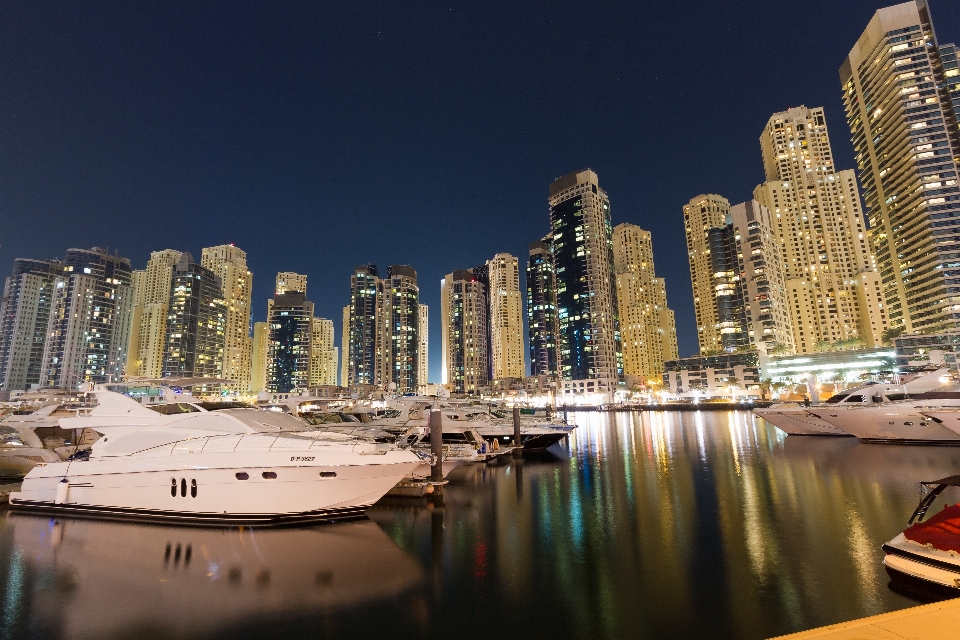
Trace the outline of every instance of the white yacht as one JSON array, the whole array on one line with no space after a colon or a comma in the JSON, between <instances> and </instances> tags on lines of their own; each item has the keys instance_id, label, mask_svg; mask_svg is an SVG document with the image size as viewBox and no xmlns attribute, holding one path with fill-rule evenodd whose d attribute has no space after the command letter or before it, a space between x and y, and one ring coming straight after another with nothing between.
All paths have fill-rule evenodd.
<instances>
[{"instance_id":1,"label":"white yacht","mask_svg":"<svg viewBox=\"0 0 960 640\"><path fill-rule=\"evenodd\" d=\"M274 524L328 520L358 515L422 463L418 456L393 445L366 441L345 435L313 431L297 419L284 414L250 409L235 409L213 412L199 411L169 415L160 414L123 395L100 388L94 391L100 405L87 416L60 419L63 429L91 429L103 436L93 444L88 458L36 465L25 477L21 490L10 495L10 507L109 518L156 520L195 524Z\"/></svg>"},{"instance_id":2,"label":"white yacht","mask_svg":"<svg viewBox=\"0 0 960 640\"><path fill-rule=\"evenodd\" d=\"M860 435L848 419L855 411L860 418L868 417L861 411L868 410L897 411L896 407L906 408L912 403L923 404L939 404L944 396L943 389L953 381L949 369L938 369L931 371L924 371L906 375L896 384L871 384L840 392L823 404L807 406L790 403L774 405L768 408L754 410L754 414L761 417L789 435Z\"/></svg>"},{"instance_id":3,"label":"white yacht","mask_svg":"<svg viewBox=\"0 0 960 640\"><path fill-rule=\"evenodd\" d=\"M943 590L953 598L960 594L960 504L947 505L924 523L923 518L938 496L947 488L960 486L960 476L955 475L935 481L920 483L928 490L909 520L907 529L882 546L884 553L883 564L894 579L912 581Z\"/></svg>"},{"instance_id":4,"label":"white yacht","mask_svg":"<svg viewBox=\"0 0 960 640\"><path fill-rule=\"evenodd\" d=\"M866 442L880 443L960 445L960 422L931 417L938 412L949 412L951 407L960 408L960 389L951 387L946 390L912 393L905 399L893 402L878 402L875 396L868 396L860 406L822 405L807 409L810 413Z\"/></svg>"}]
</instances>

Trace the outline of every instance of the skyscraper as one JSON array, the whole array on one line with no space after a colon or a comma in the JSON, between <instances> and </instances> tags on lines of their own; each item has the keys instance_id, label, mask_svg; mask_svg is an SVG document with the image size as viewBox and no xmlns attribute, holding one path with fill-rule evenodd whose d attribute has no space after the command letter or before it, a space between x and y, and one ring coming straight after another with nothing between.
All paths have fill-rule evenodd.
<instances>
[{"instance_id":1,"label":"skyscraper","mask_svg":"<svg viewBox=\"0 0 960 640\"><path fill-rule=\"evenodd\" d=\"M783 262L770 211L754 199L734 206L730 210L731 223L735 234L739 264L739 283L741 287L749 345L767 352L782 350L788 353L794 353L793 326L783 276Z\"/></svg>"},{"instance_id":2,"label":"skyscraper","mask_svg":"<svg viewBox=\"0 0 960 640\"><path fill-rule=\"evenodd\" d=\"M419 385L425 385L429 383L429 376L428 372L429 368L429 310L428 305L419 304L419 334L420 344L418 354L419 361L418 370L418 381Z\"/></svg>"},{"instance_id":3,"label":"skyscraper","mask_svg":"<svg viewBox=\"0 0 960 640\"><path fill-rule=\"evenodd\" d=\"M835 171L823 109L801 106L771 115L760 138L766 181L754 190L755 198L770 211L780 246L797 351L801 353L815 351L818 344L860 337L868 347L880 343L883 323L864 335L857 292L858 282L878 279L867 244L866 232L855 176L853 170Z\"/></svg>"},{"instance_id":4,"label":"skyscraper","mask_svg":"<svg viewBox=\"0 0 960 640\"><path fill-rule=\"evenodd\" d=\"M328 319L320 318L313 318L311 344L310 387L337 385L337 371L338 349L334 345L334 322Z\"/></svg>"},{"instance_id":5,"label":"skyscraper","mask_svg":"<svg viewBox=\"0 0 960 640\"><path fill-rule=\"evenodd\" d=\"M134 307L132 320L126 374L131 377L159 378L163 373L166 345L166 333L174 265L182 258L182 252L167 249L151 253L145 270L133 272L133 283Z\"/></svg>"},{"instance_id":6,"label":"skyscraper","mask_svg":"<svg viewBox=\"0 0 960 640\"><path fill-rule=\"evenodd\" d=\"M625 376L629 383L644 383L648 380L659 380L663 371L663 361L678 359L678 353L674 312L668 308L664 280L655 276L651 234L635 225L625 223L615 226L613 233L614 261L616 274L617 293Z\"/></svg>"},{"instance_id":7,"label":"skyscraper","mask_svg":"<svg viewBox=\"0 0 960 640\"><path fill-rule=\"evenodd\" d=\"M377 364L383 360L378 354L378 338L382 332L378 330L378 323L383 319L377 311L382 307L383 287L376 265L369 264L355 268L351 276L351 299L349 309L349 327L345 327L344 336L346 350L343 356L346 362L347 378L342 384L348 386L360 384L371 385L378 384L381 378ZM349 336L349 343L345 342Z\"/></svg>"},{"instance_id":8,"label":"skyscraper","mask_svg":"<svg viewBox=\"0 0 960 640\"><path fill-rule=\"evenodd\" d=\"M75 389L83 382L104 383L121 381L126 360L133 306L130 263L128 259L109 254L104 250L96 247L92 249L68 249L64 261L64 278L56 284L42 362L40 384L52 388Z\"/></svg>"},{"instance_id":9,"label":"skyscraper","mask_svg":"<svg viewBox=\"0 0 960 640\"><path fill-rule=\"evenodd\" d=\"M622 361L616 303L610 204L606 193L599 187L597 174L588 169L561 177L549 186L549 200L553 255L556 272L559 339L560 374L564 380L601 379L610 391L615 386L619 378Z\"/></svg>"},{"instance_id":10,"label":"skyscraper","mask_svg":"<svg viewBox=\"0 0 960 640\"><path fill-rule=\"evenodd\" d=\"M547 236L544 240L530 244L529 257L526 274L528 331L530 355L530 374L534 376L543 375L554 376L558 375L558 334L559 330L557 314L556 287L555 272L550 242L553 236Z\"/></svg>"},{"instance_id":11,"label":"skyscraper","mask_svg":"<svg viewBox=\"0 0 960 640\"><path fill-rule=\"evenodd\" d=\"M223 360L222 378L237 381L236 388L242 392L248 389L248 373L251 367L252 347L252 340L249 333L252 293L252 274L247 267L246 252L232 245L221 245L202 249L201 266L208 269L222 281L222 297L226 310L224 329Z\"/></svg>"},{"instance_id":12,"label":"skyscraper","mask_svg":"<svg viewBox=\"0 0 960 640\"><path fill-rule=\"evenodd\" d=\"M472 270L458 270L447 275L441 283L442 382L449 385L455 393L476 393L489 384L487 333L487 322L489 310L485 286Z\"/></svg>"},{"instance_id":13,"label":"skyscraper","mask_svg":"<svg viewBox=\"0 0 960 640\"><path fill-rule=\"evenodd\" d=\"M269 304L268 329L269 334L266 381L266 391L273 393L288 393L309 388L310 378L312 330L313 330L314 306L301 291L291 291L286 293L278 293ZM305 289L305 282L297 285Z\"/></svg>"},{"instance_id":14,"label":"skyscraper","mask_svg":"<svg viewBox=\"0 0 960 640\"><path fill-rule=\"evenodd\" d=\"M222 378L223 366L226 307L222 295L222 281L210 270L195 263L190 253L183 253L172 269L171 287L165 336L165 351L162 376Z\"/></svg>"},{"instance_id":15,"label":"skyscraper","mask_svg":"<svg viewBox=\"0 0 960 640\"><path fill-rule=\"evenodd\" d=\"M386 372L386 376L379 384L383 385L396 384L396 390L402 393L415 391L419 383L419 349L420 345L419 328L419 291L416 271L409 265L393 265L388 268L388 275L383 284L383 308L384 321L381 325L384 336L384 344L383 357L387 358L382 369Z\"/></svg>"},{"instance_id":16,"label":"skyscraper","mask_svg":"<svg viewBox=\"0 0 960 640\"><path fill-rule=\"evenodd\" d=\"M251 367L250 386L253 393L265 392L267 388L267 373L269 357L269 327L267 322L255 322L253 330Z\"/></svg>"},{"instance_id":17,"label":"skyscraper","mask_svg":"<svg viewBox=\"0 0 960 640\"><path fill-rule=\"evenodd\" d=\"M347 305L342 309L341 342L340 375L339 385L343 387L349 386L350 382L349 370L350 336L350 312L351 306Z\"/></svg>"},{"instance_id":18,"label":"skyscraper","mask_svg":"<svg viewBox=\"0 0 960 640\"><path fill-rule=\"evenodd\" d=\"M729 201L721 196L714 194L701 194L690 200L683 210L689 265L692 284L698 341L701 354L716 352L724 349L723 339L717 321L718 316L717 299L714 289L714 271L711 262L711 255L709 230L726 227L730 206Z\"/></svg>"},{"instance_id":19,"label":"skyscraper","mask_svg":"<svg viewBox=\"0 0 960 640\"><path fill-rule=\"evenodd\" d=\"M500 253L487 262L488 293L489 299L490 367L493 381L508 378L522 379L526 373L523 356L523 336L522 305L519 283L518 259L510 254Z\"/></svg>"},{"instance_id":20,"label":"skyscraper","mask_svg":"<svg viewBox=\"0 0 960 640\"><path fill-rule=\"evenodd\" d=\"M50 316L56 285L63 280L63 264L55 260L46 261L42 260L15 259L12 275L6 278L3 297L0 301L0 390L13 390L26 389L40 383L42 362L47 327Z\"/></svg>"},{"instance_id":21,"label":"skyscraper","mask_svg":"<svg viewBox=\"0 0 960 640\"><path fill-rule=\"evenodd\" d=\"M880 274L890 325L909 331L931 331L960 327L960 271L955 268L960 256L960 187L957 183L957 159L960 154L960 137L951 97L927 2L916 0L877 10L841 67L840 74L847 119L851 131L870 224L870 238Z\"/></svg>"}]
</instances>

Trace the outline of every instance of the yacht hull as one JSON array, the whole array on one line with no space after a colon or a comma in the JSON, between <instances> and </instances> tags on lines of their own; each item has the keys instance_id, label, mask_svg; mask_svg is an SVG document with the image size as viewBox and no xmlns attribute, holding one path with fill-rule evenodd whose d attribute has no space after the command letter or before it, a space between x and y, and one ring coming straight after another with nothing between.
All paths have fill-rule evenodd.
<instances>
[{"instance_id":1,"label":"yacht hull","mask_svg":"<svg viewBox=\"0 0 960 640\"><path fill-rule=\"evenodd\" d=\"M811 409L811 413L855 436L864 442L879 443L937 445L960 446L960 434L927 417L923 407L886 406L881 405L874 407L868 407L853 409Z\"/></svg>"},{"instance_id":2,"label":"yacht hull","mask_svg":"<svg viewBox=\"0 0 960 640\"><path fill-rule=\"evenodd\" d=\"M239 455L235 453L188 454L149 458L108 458L39 465L26 476L20 492L10 494L10 508L58 512L78 516L205 525L261 525L292 524L357 517L421 463L411 452L393 451L378 456L339 453L336 464L330 464L331 454L313 451L311 457L265 451Z\"/></svg>"},{"instance_id":3,"label":"yacht hull","mask_svg":"<svg viewBox=\"0 0 960 640\"><path fill-rule=\"evenodd\" d=\"M753 413L789 435L852 436L848 433L836 426L802 409L797 408L783 409L768 408L766 409L755 409Z\"/></svg>"}]
</instances>

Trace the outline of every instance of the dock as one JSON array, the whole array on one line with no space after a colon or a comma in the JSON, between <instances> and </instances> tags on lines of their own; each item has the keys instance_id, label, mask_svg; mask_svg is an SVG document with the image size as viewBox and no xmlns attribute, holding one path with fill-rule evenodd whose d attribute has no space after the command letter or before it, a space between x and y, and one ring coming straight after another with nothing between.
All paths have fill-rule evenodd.
<instances>
[{"instance_id":1,"label":"dock","mask_svg":"<svg viewBox=\"0 0 960 640\"><path fill-rule=\"evenodd\" d=\"M847 622L777 637L769 640L918 640L924 639L960 640L960 598L908 608Z\"/></svg>"}]
</instances>

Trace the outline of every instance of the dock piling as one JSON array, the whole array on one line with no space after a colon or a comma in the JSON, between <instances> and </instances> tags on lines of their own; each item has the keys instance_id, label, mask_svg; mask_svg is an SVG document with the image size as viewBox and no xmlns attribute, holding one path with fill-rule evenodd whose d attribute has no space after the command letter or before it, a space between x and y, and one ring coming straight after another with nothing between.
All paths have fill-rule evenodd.
<instances>
[{"instance_id":1,"label":"dock piling","mask_svg":"<svg viewBox=\"0 0 960 640\"><path fill-rule=\"evenodd\" d=\"M429 415L429 424L431 444L431 452L434 457L434 463L431 469L431 481L440 483L443 481L442 460L443 449L442 448L442 414L439 405L435 404ZM442 496L443 492L443 485L435 485L433 496L438 497Z\"/></svg>"},{"instance_id":2,"label":"dock piling","mask_svg":"<svg viewBox=\"0 0 960 640\"><path fill-rule=\"evenodd\" d=\"M513 453L514 457L522 457L522 442L520 432L520 408L516 406L513 409L513 424L514 428L513 445L514 446Z\"/></svg>"}]
</instances>

